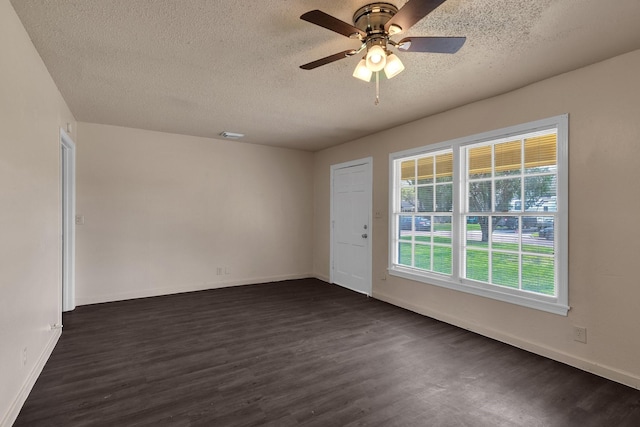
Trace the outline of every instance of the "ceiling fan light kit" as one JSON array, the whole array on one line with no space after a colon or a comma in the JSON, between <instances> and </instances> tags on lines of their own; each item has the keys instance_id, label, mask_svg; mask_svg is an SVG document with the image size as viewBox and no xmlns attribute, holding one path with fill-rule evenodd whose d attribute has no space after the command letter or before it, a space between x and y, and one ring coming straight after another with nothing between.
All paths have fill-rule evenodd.
<instances>
[{"instance_id":1,"label":"ceiling fan light kit","mask_svg":"<svg viewBox=\"0 0 640 427\"><path fill-rule=\"evenodd\" d=\"M375 45L369 48L366 56L366 64L367 68L373 72L377 72L382 70L386 64L386 51L379 45Z\"/></svg>"},{"instance_id":2,"label":"ceiling fan light kit","mask_svg":"<svg viewBox=\"0 0 640 427\"><path fill-rule=\"evenodd\" d=\"M359 62L354 71L353 76L353 77L357 78L366 82L370 82L373 72L367 67L365 58L364 58L359 61Z\"/></svg>"},{"instance_id":3,"label":"ceiling fan light kit","mask_svg":"<svg viewBox=\"0 0 640 427\"><path fill-rule=\"evenodd\" d=\"M303 65L299 68L309 70L349 57L366 50L364 58L359 61L353 73L354 77L369 83L374 72L378 83L378 73L384 69L387 79L393 78L406 68L398 56L387 49L389 45L405 52L456 53L467 40L463 37L407 37L396 43L389 37L407 30L447 0L410 0L400 9L390 3L378 2L365 5L357 10L353 16L354 25L349 24L319 10L313 10L302 15L301 19L343 35L352 39L358 39L361 43L360 49L341 52ZM376 105L378 102L378 85L376 85Z\"/></svg>"},{"instance_id":4,"label":"ceiling fan light kit","mask_svg":"<svg viewBox=\"0 0 640 427\"><path fill-rule=\"evenodd\" d=\"M386 63L384 70L387 79L391 79L400 73L405 69L404 65L397 55L392 53L387 56Z\"/></svg>"}]
</instances>

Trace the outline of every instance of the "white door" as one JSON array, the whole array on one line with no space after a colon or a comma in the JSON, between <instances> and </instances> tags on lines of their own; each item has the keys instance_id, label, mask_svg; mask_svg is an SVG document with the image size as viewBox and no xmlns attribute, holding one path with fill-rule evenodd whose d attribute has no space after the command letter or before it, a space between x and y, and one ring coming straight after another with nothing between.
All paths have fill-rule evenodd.
<instances>
[{"instance_id":1,"label":"white door","mask_svg":"<svg viewBox=\"0 0 640 427\"><path fill-rule=\"evenodd\" d=\"M332 220L331 281L347 288L370 296L372 292L371 277L371 196L372 186L371 165L372 159L368 159L332 166L332 193L331 204Z\"/></svg>"}]
</instances>

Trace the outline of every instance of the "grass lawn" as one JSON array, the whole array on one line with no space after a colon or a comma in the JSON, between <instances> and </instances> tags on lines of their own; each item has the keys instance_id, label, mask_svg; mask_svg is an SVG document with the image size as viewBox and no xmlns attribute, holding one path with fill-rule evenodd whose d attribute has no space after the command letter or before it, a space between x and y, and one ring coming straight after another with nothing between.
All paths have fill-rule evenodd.
<instances>
[{"instance_id":1,"label":"grass lawn","mask_svg":"<svg viewBox=\"0 0 640 427\"><path fill-rule=\"evenodd\" d=\"M553 257L537 254L552 254L554 249L535 245L523 245L523 250L532 254L522 254L520 262L518 252L494 252L490 253L487 249L487 243L477 242L479 244L471 245L466 252L466 277L470 279L517 289L521 280L521 289L547 295L555 295L554 279L555 275ZM452 250L450 246L441 244L451 244L451 239L434 236L432 247L429 236L417 236L415 246L414 267L450 275L452 271ZM399 242L399 261L401 265L412 266L412 242ZM503 243L498 245L494 244L494 249L509 250L517 250L518 244ZM491 277L489 275L491 264ZM488 261L492 257L491 263Z\"/></svg>"},{"instance_id":2,"label":"grass lawn","mask_svg":"<svg viewBox=\"0 0 640 427\"><path fill-rule=\"evenodd\" d=\"M553 246L546 246L531 244L522 244L522 251L537 254L548 254L550 255L554 253L554 249ZM491 247L496 250L511 251L518 252L518 243L514 243L494 242ZM479 248L488 249L488 242L484 242L472 240L469 240L466 242L468 247L473 248Z\"/></svg>"},{"instance_id":3,"label":"grass lawn","mask_svg":"<svg viewBox=\"0 0 640 427\"><path fill-rule=\"evenodd\" d=\"M549 295L555 295L554 280L555 282L554 247L532 243L522 243L521 248L518 242L492 242L490 248L488 242L467 240L465 254L466 278L482 282ZM399 264L445 274L452 274L452 240L449 233L438 233L451 231L453 224L434 221L432 231L441 235L434 235L427 233L412 236L411 232L400 237L399 248ZM464 232L481 231L481 225L467 223ZM415 246L415 255L411 252ZM473 233L477 239L479 234Z\"/></svg>"},{"instance_id":4,"label":"grass lawn","mask_svg":"<svg viewBox=\"0 0 640 427\"><path fill-rule=\"evenodd\" d=\"M447 274L452 274L452 247L433 245L433 260L432 259L432 249L431 245L425 244L415 244L415 267L440 273ZM411 266L411 243L400 242L400 246L399 263L403 265ZM433 261L433 269L431 265Z\"/></svg>"}]
</instances>

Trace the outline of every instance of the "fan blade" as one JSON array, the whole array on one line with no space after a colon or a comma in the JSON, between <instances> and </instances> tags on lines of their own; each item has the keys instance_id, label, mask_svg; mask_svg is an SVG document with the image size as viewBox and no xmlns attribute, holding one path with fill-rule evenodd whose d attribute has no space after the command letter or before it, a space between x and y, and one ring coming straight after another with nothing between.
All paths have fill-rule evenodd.
<instances>
[{"instance_id":1,"label":"fan blade","mask_svg":"<svg viewBox=\"0 0 640 427\"><path fill-rule=\"evenodd\" d=\"M362 37L366 37L366 33L359 29L349 24L323 12L319 10L312 10L300 16L300 19L304 20L348 37L353 37L356 33Z\"/></svg>"},{"instance_id":2,"label":"fan blade","mask_svg":"<svg viewBox=\"0 0 640 427\"><path fill-rule=\"evenodd\" d=\"M409 0L385 25L384 29L388 32L391 25L398 25L403 31L407 30L447 0Z\"/></svg>"},{"instance_id":3,"label":"fan blade","mask_svg":"<svg viewBox=\"0 0 640 427\"><path fill-rule=\"evenodd\" d=\"M347 50L342 52L334 54L318 60L300 66L300 68L306 70L310 70L336 61L353 55L357 52L354 50Z\"/></svg>"},{"instance_id":4,"label":"fan blade","mask_svg":"<svg viewBox=\"0 0 640 427\"><path fill-rule=\"evenodd\" d=\"M409 37L401 40L398 44L398 49L409 52L419 52L442 53L456 53L466 41L466 37Z\"/></svg>"}]
</instances>

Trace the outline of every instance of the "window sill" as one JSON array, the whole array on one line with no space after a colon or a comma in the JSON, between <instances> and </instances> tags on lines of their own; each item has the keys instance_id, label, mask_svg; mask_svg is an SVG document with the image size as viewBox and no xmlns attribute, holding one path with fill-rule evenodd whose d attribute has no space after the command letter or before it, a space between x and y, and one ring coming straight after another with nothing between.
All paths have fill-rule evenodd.
<instances>
[{"instance_id":1,"label":"window sill","mask_svg":"<svg viewBox=\"0 0 640 427\"><path fill-rule=\"evenodd\" d=\"M568 305L560 303L555 298L533 295L530 297L524 292L516 291L510 294L509 289L502 290L500 287L490 285L483 287L475 285L471 282L467 282L457 281L447 276L431 273L419 272L410 268L404 268L400 266L395 266L388 269L388 274L394 276L467 293L500 301L514 304L559 315L566 316L570 308Z\"/></svg>"}]
</instances>

